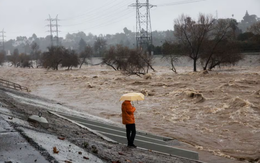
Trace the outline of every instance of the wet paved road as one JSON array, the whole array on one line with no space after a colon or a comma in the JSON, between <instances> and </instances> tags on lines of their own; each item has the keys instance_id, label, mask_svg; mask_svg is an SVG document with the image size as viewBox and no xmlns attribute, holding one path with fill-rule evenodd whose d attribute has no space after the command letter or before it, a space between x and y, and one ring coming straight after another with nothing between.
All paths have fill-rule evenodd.
<instances>
[{"instance_id":1,"label":"wet paved road","mask_svg":"<svg viewBox=\"0 0 260 163\"><path fill-rule=\"evenodd\" d=\"M17 163L15 162L31 163L35 162L44 163L49 163L49 161L46 161L44 157L21 136L20 133L16 132L1 116L1 113L0 115L0 163L5 162L10 162Z\"/></svg>"},{"instance_id":2,"label":"wet paved road","mask_svg":"<svg viewBox=\"0 0 260 163\"><path fill-rule=\"evenodd\" d=\"M199 158L198 153L191 151L185 150L178 148L176 148L176 146L180 146L180 142L176 140L172 140L166 137L163 137L145 133L136 131L138 132L137 133L135 140L135 144L139 147L155 151L166 153L177 156L182 157L189 159L198 160ZM122 128L103 123L95 121L94 121L81 117L69 115L62 113L57 113L60 115L71 120L72 120L89 128L96 131L109 138L120 143L125 144L127 143L125 132L125 128ZM171 146L167 145L167 141L171 141Z\"/></svg>"}]
</instances>

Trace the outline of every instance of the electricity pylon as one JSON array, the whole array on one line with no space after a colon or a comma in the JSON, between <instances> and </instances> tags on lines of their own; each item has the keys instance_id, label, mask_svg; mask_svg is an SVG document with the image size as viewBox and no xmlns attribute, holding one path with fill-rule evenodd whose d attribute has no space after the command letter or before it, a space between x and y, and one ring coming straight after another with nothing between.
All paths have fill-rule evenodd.
<instances>
[{"instance_id":1,"label":"electricity pylon","mask_svg":"<svg viewBox=\"0 0 260 163\"><path fill-rule=\"evenodd\" d=\"M59 19L58 18L58 14L53 20L49 14L49 19L45 19L50 23L46 26L48 26L51 28L47 31L50 32L51 42L51 46L55 45L54 44L54 38L56 39L56 46L59 46L59 34L58 34L59 32L58 27L59 27L58 23ZM55 38L54 36L53 38L53 33L56 33ZM54 22L56 23L51 23ZM54 28L56 29L53 29Z\"/></svg>"},{"instance_id":2,"label":"electricity pylon","mask_svg":"<svg viewBox=\"0 0 260 163\"><path fill-rule=\"evenodd\" d=\"M147 51L149 46L152 45L152 29L151 22L150 9L154 7L156 7L156 5L151 5L149 2L149 0L145 0L147 1L143 3L139 2L139 0L136 0L136 3L131 4L130 7L135 7L136 9L136 43L137 49L141 49L142 50Z\"/></svg>"}]
</instances>

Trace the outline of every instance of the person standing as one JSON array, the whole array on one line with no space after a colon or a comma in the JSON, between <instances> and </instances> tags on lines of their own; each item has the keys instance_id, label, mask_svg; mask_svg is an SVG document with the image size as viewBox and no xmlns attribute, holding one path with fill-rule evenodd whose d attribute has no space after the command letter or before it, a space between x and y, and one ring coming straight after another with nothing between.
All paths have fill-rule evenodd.
<instances>
[{"instance_id":1,"label":"person standing","mask_svg":"<svg viewBox=\"0 0 260 163\"><path fill-rule=\"evenodd\" d=\"M126 134L128 142L128 147L132 147L136 148L135 144L134 146L134 141L136 133L135 122L134 113L136 109L132 106L130 101L126 100L122 103L122 123L125 124L126 128Z\"/></svg>"}]
</instances>

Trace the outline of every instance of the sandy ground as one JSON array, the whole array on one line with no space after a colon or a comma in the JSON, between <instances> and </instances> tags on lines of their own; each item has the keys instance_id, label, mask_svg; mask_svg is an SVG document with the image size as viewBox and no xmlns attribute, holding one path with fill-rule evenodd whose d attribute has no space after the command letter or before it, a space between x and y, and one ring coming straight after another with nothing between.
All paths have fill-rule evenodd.
<instances>
[{"instance_id":1,"label":"sandy ground","mask_svg":"<svg viewBox=\"0 0 260 163\"><path fill-rule=\"evenodd\" d=\"M175 74L169 70L167 63L157 58L154 65L156 72L151 72L151 79L140 78L136 76L125 76L105 66L91 66L70 71L62 70L56 71L40 69L26 69L14 68L6 66L0 68L0 76L5 79L18 83L29 88L32 94L61 102L62 104L72 106L74 110L104 118L116 123L121 127L121 103L119 99L122 94L129 92L141 92L146 95L145 100L134 104L137 109L135 113L137 129L159 135L171 137L187 143L193 146L196 150L206 152L219 156L242 161L246 160L251 161L258 161L260 157L260 64L258 60L260 56L252 55L254 56L247 56L244 60L234 67L224 67L205 74L202 72L192 72L191 62L183 57L177 65L178 74ZM206 156L202 156L201 161L209 161Z\"/></svg>"}]
</instances>

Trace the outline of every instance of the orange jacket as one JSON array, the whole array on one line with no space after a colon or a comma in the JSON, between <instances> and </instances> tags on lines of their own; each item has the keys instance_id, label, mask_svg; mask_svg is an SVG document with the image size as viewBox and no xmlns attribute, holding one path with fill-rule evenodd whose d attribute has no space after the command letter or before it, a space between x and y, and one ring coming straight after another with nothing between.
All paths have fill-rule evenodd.
<instances>
[{"instance_id":1,"label":"orange jacket","mask_svg":"<svg viewBox=\"0 0 260 163\"><path fill-rule=\"evenodd\" d=\"M122 104L122 123L125 124L135 124L134 111L136 110L135 107L132 106L130 101L124 101Z\"/></svg>"}]
</instances>

